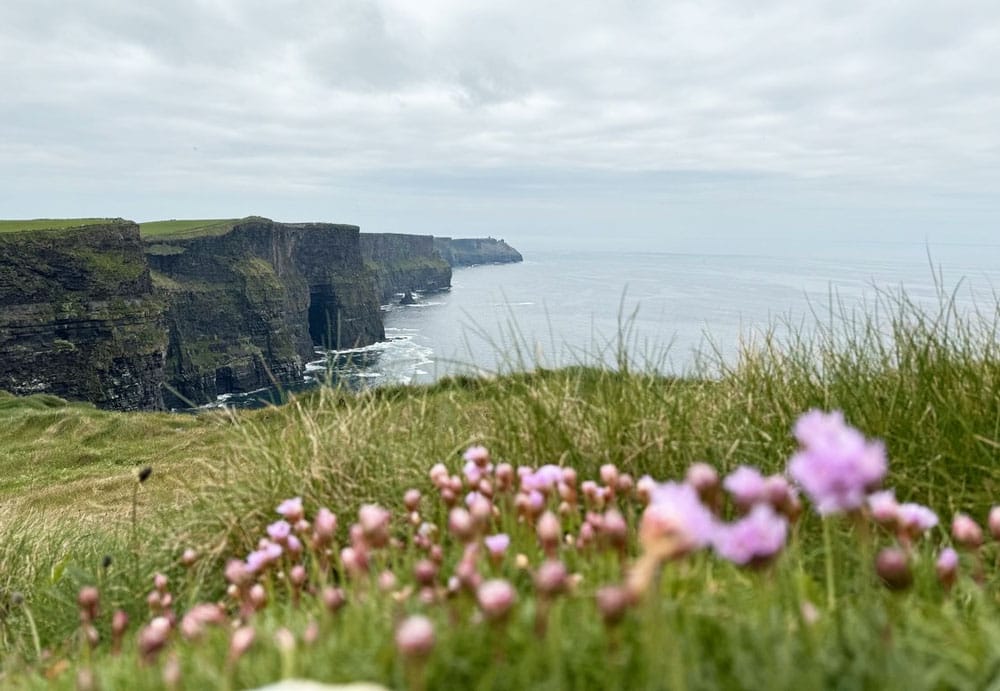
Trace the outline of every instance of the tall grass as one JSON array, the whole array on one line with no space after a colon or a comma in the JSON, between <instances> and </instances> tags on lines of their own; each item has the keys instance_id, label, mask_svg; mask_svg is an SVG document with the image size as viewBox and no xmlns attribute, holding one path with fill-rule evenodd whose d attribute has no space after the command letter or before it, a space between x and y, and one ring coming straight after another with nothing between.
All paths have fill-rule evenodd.
<instances>
[{"instance_id":1,"label":"tall grass","mask_svg":"<svg viewBox=\"0 0 1000 691\"><path fill-rule=\"evenodd\" d=\"M296 398L281 408L227 413L191 462L176 467L193 498L180 509L167 504L140 517L140 548L134 554L129 525L113 519L95 527L19 510L0 536L0 629L5 679L28 685L49 683L40 675L62 657L79 661L74 596L80 584L102 583L106 610L122 605L140 622L150 573L163 570L183 586L184 601L221 596L223 560L251 550L280 500L301 495L307 506L331 506L346 525L362 503L377 502L398 511L406 487L427 487L427 468L439 460L456 469L462 449L481 442L499 459L536 466L546 463L572 466L589 478L608 462L637 477L676 478L694 461L707 460L724 472L745 463L780 472L794 446L789 432L796 417L808 408L841 409L850 423L886 442L891 465L889 481L901 499L927 503L946 519L959 508L981 518L998 497L1000 441L1000 360L997 342L997 311L961 313L948 295L930 309L900 294L880 293L876 307L856 314L840 307L805 329L782 323L748 341L733 362L706 351L699 370L686 377L661 376L621 345L616 368L581 366L477 379L457 376L426 387L385 388L356 394L325 388ZM849 522L839 523L834 539L840 606L809 625L799 612L802 601L822 603L824 550L817 519L807 516L798 527L795 548L769 573L747 573L702 557L667 573L653 602L612 633L602 627L588 596L566 600L554 612L549 635L540 641L532 631L530 607L524 605L502 635L488 626L439 626L440 640L426 673L432 686L510 688L984 688L1000 678L1000 621L995 576L981 587L966 582L948 597L925 572L910 593L896 596L877 588ZM267 611L259 628L267 633L285 624L300 633L310 619L319 619L325 633L312 650L302 650L294 666L298 673L331 680L372 679L399 686L406 680L392 649L392 628L400 612L371 598L331 622L324 613L280 603ZM136 671L134 659L102 657L97 668L109 689L161 684L158 669ZM209 660L225 658L223 637L181 655L184 675L197 685L220 683ZM237 684L261 683L281 675L281 655L267 642L241 666ZM580 561L583 595L591 594L617 567ZM36 662L28 618L10 594L22 593L50 658ZM205 554L191 573L180 569L176 558L189 545ZM156 471L148 491L169 478ZM71 674L54 675L58 684L71 684ZM928 546L920 556L925 565L934 557ZM522 534L520 548L530 552L533 544ZM469 611L459 610L455 621L467 623Z\"/></svg>"}]
</instances>

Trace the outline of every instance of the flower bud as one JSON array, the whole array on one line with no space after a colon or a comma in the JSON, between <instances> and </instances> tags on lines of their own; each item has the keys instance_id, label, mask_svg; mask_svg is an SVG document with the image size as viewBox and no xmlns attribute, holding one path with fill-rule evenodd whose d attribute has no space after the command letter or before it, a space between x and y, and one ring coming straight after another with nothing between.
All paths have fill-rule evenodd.
<instances>
[{"instance_id":1,"label":"flower bud","mask_svg":"<svg viewBox=\"0 0 1000 691\"><path fill-rule=\"evenodd\" d=\"M506 617L515 603L516 595L514 588L506 580L494 579L482 583L478 588L476 594L477 602L484 615L488 620L496 622L501 621Z\"/></svg>"},{"instance_id":2,"label":"flower bud","mask_svg":"<svg viewBox=\"0 0 1000 691\"><path fill-rule=\"evenodd\" d=\"M167 576L161 573L156 573L154 577L154 588L159 592L164 594L167 590L168 584L168 580Z\"/></svg>"},{"instance_id":3,"label":"flower bud","mask_svg":"<svg viewBox=\"0 0 1000 691\"><path fill-rule=\"evenodd\" d=\"M432 586L436 579L438 571L438 566L432 561L428 559L422 559L414 564L414 577L417 583L422 586Z\"/></svg>"},{"instance_id":4,"label":"flower bud","mask_svg":"<svg viewBox=\"0 0 1000 691\"><path fill-rule=\"evenodd\" d=\"M186 548L182 554L181 559L182 565L187 568L191 568L196 562L199 556L197 551L192 548Z\"/></svg>"},{"instance_id":5,"label":"flower bud","mask_svg":"<svg viewBox=\"0 0 1000 691\"><path fill-rule=\"evenodd\" d=\"M876 572L886 587L892 590L904 590L912 584L913 576L909 564L907 554L899 548L883 548L876 557Z\"/></svg>"},{"instance_id":6,"label":"flower bud","mask_svg":"<svg viewBox=\"0 0 1000 691\"><path fill-rule=\"evenodd\" d=\"M983 542L983 532L979 525L969 516L963 513L959 513L954 516L952 527L952 538L960 545L969 549L977 549Z\"/></svg>"},{"instance_id":7,"label":"flower bud","mask_svg":"<svg viewBox=\"0 0 1000 691\"><path fill-rule=\"evenodd\" d=\"M336 612L344 606L346 599L342 589L329 586L322 591L322 596L323 604L331 614Z\"/></svg>"},{"instance_id":8,"label":"flower bud","mask_svg":"<svg viewBox=\"0 0 1000 691\"><path fill-rule=\"evenodd\" d=\"M254 642L255 636L255 630L250 626L244 626L233 632L230 642L229 653L229 661L234 662L247 652Z\"/></svg>"},{"instance_id":9,"label":"flower bud","mask_svg":"<svg viewBox=\"0 0 1000 691\"><path fill-rule=\"evenodd\" d=\"M401 623L396 632L395 641L399 653L406 658L422 658L429 655L435 644L435 634L433 625L428 618L420 615L415 615L409 617Z\"/></svg>"},{"instance_id":10,"label":"flower bud","mask_svg":"<svg viewBox=\"0 0 1000 691\"><path fill-rule=\"evenodd\" d=\"M631 597L628 589L618 586L603 586L597 590L595 598L598 609L605 624L610 626L619 623L624 617L631 602Z\"/></svg>"},{"instance_id":11,"label":"flower bud","mask_svg":"<svg viewBox=\"0 0 1000 691\"><path fill-rule=\"evenodd\" d=\"M599 474L602 482L607 486L612 487L616 486L619 474L617 467L613 464L605 464L600 467Z\"/></svg>"},{"instance_id":12,"label":"flower bud","mask_svg":"<svg viewBox=\"0 0 1000 691\"><path fill-rule=\"evenodd\" d=\"M1000 504L991 508L988 517L988 528L994 540L1000 541Z\"/></svg>"},{"instance_id":13,"label":"flower bud","mask_svg":"<svg viewBox=\"0 0 1000 691\"><path fill-rule=\"evenodd\" d=\"M540 565L535 575L535 586L539 593L546 597L551 597L563 593L567 589L568 575L565 565L561 561L555 560L547 560Z\"/></svg>"},{"instance_id":14,"label":"flower bud","mask_svg":"<svg viewBox=\"0 0 1000 691\"><path fill-rule=\"evenodd\" d=\"M475 534L475 528L473 519L469 512L460 507L452 508L449 514L449 531L460 541L466 542L472 539Z\"/></svg>"},{"instance_id":15,"label":"flower bud","mask_svg":"<svg viewBox=\"0 0 1000 691\"><path fill-rule=\"evenodd\" d=\"M92 586L86 586L81 588L78 594L78 604L80 611L81 622L90 623L96 620L98 613L98 609L100 597L98 589Z\"/></svg>"},{"instance_id":16,"label":"flower bud","mask_svg":"<svg viewBox=\"0 0 1000 691\"><path fill-rule=\"evenodd\" d=\"M412 512L418 511L421 499L421 495L420 491L414 488L412 488L405 491L403 501L407 511Z\"/></svg>"},{"instance_id":17,"label":"flower bud","mask_svg":"<svg viewBox=\"0 0 1000 691\"><path fill-rule=\"evenodd\" d=\"M562 533L561 526L558 518L551 511L547 511L538 519L537 530L538 538L543 548L546 553L554 552L558 547Z\"/></svg>"},{"instance_id":18,"label":"flower bud","mask_svg":"<svg viewBox=\"0 0 1000 691\"><path fill-rule=\"evenodd\" d=\"M959 562L959 558L957 552L953 549L949 547L942 550L936 562L936 570L938 578L942 585L947 589L954 585L957 579Z\"/></svg>"}]
</instances>

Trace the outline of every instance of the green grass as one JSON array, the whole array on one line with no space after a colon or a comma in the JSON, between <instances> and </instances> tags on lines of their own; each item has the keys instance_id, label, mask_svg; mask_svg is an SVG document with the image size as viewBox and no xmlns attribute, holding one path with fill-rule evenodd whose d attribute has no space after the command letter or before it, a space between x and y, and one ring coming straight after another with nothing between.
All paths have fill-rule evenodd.
<instances>
[{"instance_id":1,"label":"green grass","mask_svg":"<svg viewBox=\"0 0 1000 691\"><path fill-rule=\"evenodd\" d=\"M140 232L142 237L147 240L154 239L181 239L204 236L223 235L229 232L240 219L179 220L171 219L171 220L144 222L140 224Z\"/></svg>"},{"instance_id":2,"label":"green grass","mask_svg":"<svg viewBox=\"0 0 1000 691\"><path fill-rule=\"evenodd\" d=\"M811 408L842 409L851 424L886 442L896 496L932 506L947 524L956 509L982 519L1000 495L1000 346L996 341L996 314L960 315L946 299L938 310L923 310L900 296L885 295L880 319L841 313L808 334L783 340L765 333L731 365L709 359L697 377L667 378L637 370L622 350L617 371L585 366L484 379L453 378L428 387L386 388L358 396L321 388L279 408L204 417L106 413L45 398L0 401L0 414L12 423L0 440L0 500L0 585L0 686L71 688L78 669L91 669L105 689L163 687L162 664L136 665L134 627L150 618L144 603L155 570L169 574L175 596L183 603L223 597L222 564L252 549L282 499L301 495L309 513L328 505L340 516L339 547L360 504L377 501L397 512L396 536L408 536L400 511L402 491L413 485L431 496L427 468L441 460L458 473L463 448L483 442L498 460L534 465L550 463L573 466L588 480L607 462L636 477L678 478L693 461L707 460L724 472L744 463L779 472L795 446L789 431L798 415ZM977 558L964 554L960 583L947 594L932 574L935 549L948 540L945 524L917 549L914 586L904 594L887 592L872 575L871 552L892 540L876 533L872 545L851 519L832 519L832 551L825 550L820 519L807 508L785 553L769 571L744 571L704 554L666 567L653 592L614 629L605 629L595 611L593 593L603 584L616 582L640 549L633 540L623 561L612 551L590 556L564 546L559 555L582 580L553 606L545 635L536 632L537 600L529 574L509 559L500 567L481 566L485 576L504 575L518 588L519 603L504 625L477 624L474 603L465 595L431 607L378 595L374 583L348 583L348 607L331 616L310 596L293 606L284 579L269 580L272 602L253 619L258 638L250 654L236 665L225 664L227 635L216 630L198 644L172 643L188 688L250 687L293 674L331 681L368 679L396 687L471 688L993 689L1000 678L1000 587L996 544L986 546L983 583L973 581ZM401 615L419 610L434 620L439 640L423 671L408 667L394 651L392 632ZM101 647L88 654L78 635L75 593L83 584L99 584L102 592ZM498 525L534 566L543 558L531 527L516 522L508 510ZM116 606L128 609L134 624L121 657L109 655L107 617ZM417 553L409 546L377 558L406 584ZM93 489L105 481L117 487L105 505L73 487L76 480ZM272 636L284 626L300 639L293 654L279 652ZM205 556L190 573L178 567L178 554L193 545ZM425 497L424 518L444 528L445 511ZM36 663L28 612L49 655ZM836 607L826 607L828 560L833 567ZM140 487L133 469L152 463L154 476ZM800 613L804 602L815 604L820 618L811 624ZM462 550L449 546L443 573L450 573ZM318 640L308 645L300 638L311 622L319 626ZM621 504L631 527L639 517L634 503ZM139 500L138 522L130 520L133 491ZM13 590L24 595L27 609L10 598ZM111 568L101 568L102 555L112 556Z\"/></svg>"},{"instance_id":3,"label":"green grass","mask_svg":"<svg viewBox=\"0 0 1000 691\"><path fill-rule=\"evenodd\" d=\"M39 230L56 230L80 228L96 225L114 223L121 219L105 218L78 218L76 219L41 219L19 220L0 220L0 233L17 232Z\"/></svg>"}]
</instances>

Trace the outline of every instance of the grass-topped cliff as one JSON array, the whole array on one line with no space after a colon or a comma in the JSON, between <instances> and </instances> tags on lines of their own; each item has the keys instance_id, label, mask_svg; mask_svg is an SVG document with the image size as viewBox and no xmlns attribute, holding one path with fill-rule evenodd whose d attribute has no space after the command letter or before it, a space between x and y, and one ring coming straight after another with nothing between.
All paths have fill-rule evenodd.
<instances>
[{"instance_id":1,"label":"grass-topped cliff","mask_svg":"<svg viewBox=\"0 0 1000 691\"><path fill-rule=\"evenodd\" d=\"M289 675L336 681L364 679L409 688L888 688L892 689L989 688L1000 669L1000 581L993 538L980 547L966 525L949 536L952 515L965 510L981 523L998 496L1000 360L992 316L959 318L950 308L928 314L900 300L886 322L850 320L785 347L765 338L733 364L683 379L582 367L348 395L322 388L282 408L191 417L108 413L43 399L0 399L7 432L0 440L3 510L0 514L0 640L3 684L68 688L93 678L102 688L251 687ZM879 528L869 510L819 516L808 492L782 549L748 569L706 550L683 557L678 537L691 517L662 497L650 519L637 480L646 473L660 481L681 478L696 461L709 461L723 476L744 465L782 474L796 448L834 462L856 439L840 430L822 453L802 446L817 437L791 431L804 410L838 410L867 439L883 439L889 468L881 485L895 489L897 500L929 505L942 524L896 548L899 529ZM226 560L247 557L264 535L290 546L275 509L289 497L300 497L311 526L291 530L302 542L304 571L291 556L251 577ZM494 464L535 467L539 488L544 464L554 464L567 488L545 489L535 497L505 489L506 467L478 470L460 457L474 443L488 447ZM113 654L112 613L120 607L130 616L121 654ZM934 570L940 547L959 546L957 572ZM484 494L467 501L477 519L448 513L445 502L464 499L471 488ZM720 520L737 521L736 490L727 483ZM477 536L501 533L511 542L496 558ZM72 461L90 453L107 459L97 470ZM177 625L153 619L165 607L178 615ZM146 463L154 470L141 485L135 471ZM377 509L357 510L368 502L390 510L390 524ZM197 550L188 569L180 561L185 549ZM404 500L407 488L420 489L424 498ZM506 583L477 591L477 581ZM335 525L318 508L333 509Z\"/></svg>"},{"instance_id":2,"label":"grass-topped cliff","mask_svg":"<svg viewBox=\"0 0 1000 691\"><path fill-rule=\"evenodd\" d=\"M32 231L39 230L60 230L82 228L110 223L121 219L101 218L79 218L75 219L40 219L18 220L0 220L0 233Z\"/></svg>"}]
</instances>

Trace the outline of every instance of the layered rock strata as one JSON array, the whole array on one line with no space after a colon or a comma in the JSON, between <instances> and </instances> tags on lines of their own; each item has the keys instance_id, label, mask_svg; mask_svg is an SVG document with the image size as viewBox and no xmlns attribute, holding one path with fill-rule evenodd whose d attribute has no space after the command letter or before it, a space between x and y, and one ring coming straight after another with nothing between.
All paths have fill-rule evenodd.
<instances>
[{"instance_id":1,"label":"layered rock strata","mask_svg":"<svg viewBox=\"0 0 1000 691\"><path fill-rule=\"evenodd\" d=\"M47 393L66 398L90 401L103 408L122 410L162 408L161 390L167 340L164 303L155 295L137 224L119 219L79 228L0 233L0 388L18 394Z\"/></svg>"},{"instance_id":2,"label":"layered rock strata","mask_svg":"<svg viewBox=\"0 0 1000 691\"><path fill-rule=\"evenodd\" d=\"M436 250L434 238L428 235L376 234L361 233L360 238L363 259L374 277L376 293L380 302L385 304L411 291L430 292L443 290L451 287L451 267Z\"/></svg>"}]
</instances>

